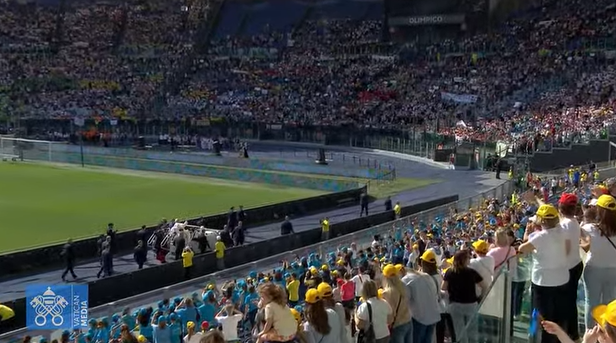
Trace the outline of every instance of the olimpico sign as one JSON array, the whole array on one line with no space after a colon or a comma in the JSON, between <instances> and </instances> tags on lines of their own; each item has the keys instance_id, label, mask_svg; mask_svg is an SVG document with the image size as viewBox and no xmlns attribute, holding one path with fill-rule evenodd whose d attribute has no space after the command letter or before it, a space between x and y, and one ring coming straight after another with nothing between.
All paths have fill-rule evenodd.
<instances>
[{"instance_id":1,"label":"olimpico sign","mask_svg":"<svg viewBox=\"0 0 616 343\"><path fill-rule=\"evenodd\" d=\"M412 17L408 18L408 23L411 25L427 25L440 24L444 22L444 20L443 16L424 16L420 17Z\"/></svg>"},{"instance_id":2,"label":"olimpico sign","mask_svg":"<svg viewBox=\"0 0 616 343\"><path fill-rule=\"evenodd\" d=\"M397 17L389 18L388 23L391 26L410 26L433 25L453 25L462 24L465 22L465 18L464 14L452 14L448 15L442 14L436 15L419 16L401 17Z\"/></svg>"}]
</instances>

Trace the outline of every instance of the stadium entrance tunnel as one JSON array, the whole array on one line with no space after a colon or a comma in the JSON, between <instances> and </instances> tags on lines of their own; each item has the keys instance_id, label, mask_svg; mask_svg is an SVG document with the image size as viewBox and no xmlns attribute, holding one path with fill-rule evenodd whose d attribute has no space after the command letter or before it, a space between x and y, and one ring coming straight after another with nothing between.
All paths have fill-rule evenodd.
<instances>
[{"instance_id":1,"label":"stadium entrance tunnel","mask_svg":"<svg viewBox=\"0 0 616 343\"><path fill-rule=\"evenodd\" d=\"M101 279L89 284L89 306L94 307L154 290L185 281L182 260L162 265ZM238 266L260 260L267 257L315 244L321 242L321 227L316 227L292 235L284 236L243 246L228 249L225 255L225 265L229 268ZM394 220L396 215L392 212L384 212L339 223L332 224L330 229L333 236L341 236L382 224ZM26 321L26 298L21 298L4 304L16 310L16 316L8 322L3 322L0 333L4 333L25 327ZM449 204L459 200L458 194L431 200L426 202L403 207L401 216L409 216L432 208ZM193 270L194 275L207 275L217 272L215 253L208 253L195 256Z\"/></svg>"}]
</instances>

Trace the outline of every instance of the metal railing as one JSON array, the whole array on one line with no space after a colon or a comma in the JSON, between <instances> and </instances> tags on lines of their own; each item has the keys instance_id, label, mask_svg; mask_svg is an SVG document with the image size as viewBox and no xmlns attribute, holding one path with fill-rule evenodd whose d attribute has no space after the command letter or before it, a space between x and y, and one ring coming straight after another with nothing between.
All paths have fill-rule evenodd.
<instances>
[{"instance_id":1,"label":"metal railing","mask_svg":"<svg viewBox=\"0 0 616 343\"><path fill-rule=\"evenodd\" d=\"M198 292L206 286L210 284L222 285L226 281L244 278L252 271L270 271L279 266L281 260L293 260L298 256L306 256L314 252L320 253L322 256L341 247L355 243L359 246L365 246L370 244L374 235L391 235L410 227L415 223L429 223L437 217L445 217L451 214L455 208L460 211L473 207L477 207L487 199L493 198L504 200L513 192L515 187L513 182L509 180L487 191L468 198L462 199L450 204L444 205L350 234L334 238L317 244L281 254L240 266L223 270L217 273L199 277L191 280L103 305L90 309L89 316L95 318L112 315L122 311L127 307L142 307L154 305L162 299L169 299L179 296L191 296L194 292ZM52 333L32 331L24 328L0 335L0 342L13 342L27 334L33 337L46 336L49 340L61 336L61 330ZM289 239L298 239L290 235Z\"/></svg>"}]
</instances>

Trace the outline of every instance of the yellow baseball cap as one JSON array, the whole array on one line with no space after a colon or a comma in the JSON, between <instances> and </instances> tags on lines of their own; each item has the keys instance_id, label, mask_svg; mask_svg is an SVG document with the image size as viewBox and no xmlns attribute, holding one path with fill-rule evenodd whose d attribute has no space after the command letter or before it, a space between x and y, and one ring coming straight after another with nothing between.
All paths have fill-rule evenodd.
<instances>
[{"instance_id":1,"label":"yellow baseball cap","mask_svg":"<svg viewBox=\"0 0 616 343\"><path fill-rule=\"evenodd\" d=\"M327 271L328 269L329 271L329 266L324 264L324 265L321 266L321 270Z\"/></svg>"},{"instance_id":2,"label":"yellow baseball cap","mask_svg":"<svg viewBox=\"0 0 616 343\"><path fill-rule=\"evenodd\" d=\"M189 321L188 323L187 321L187 328L190 329L195 328L195 323L193 321Z\"/></svg>"},{"instance_id":3,"label":"yellow baseball cap","mask_svg":"<svg viewBox=\"0 0 616 343\"><path fill-rule=\"evenodd\" d=\"M390 264L386 264L382 271L384 277L388 277L387 278L396 276L399 273L398 270L396 270L395 266Z\"/></svg>"},{"instance_id":4,"label":"yellow baseball cap","mask_svg":"<svg viewBox=\"0 0 616 343\"><path fill-rule=\"evenodd\" d=\"M431 250L427 250L421 255L420 259L426 262L432 263L436 263L436 254Z\"/></svg>"},{"instance_id":5,"label":"yellow baseball cap","mask_svg":"<svg viewBox=\"0 0 616 343\"><path fill-rule=\"evenodd\" d=\"M333 291L331 286L327 283L323 282L317 286L317 290L320 298L325 298L330 297L333 295Z\"/></svg>"},{"instance_id":6,"label":"yellow baseball cap","mask_svg":"<svg viewBox=\"0 0 616 343\"><path fill-rule=\"evenodd\" d=\"M381 288L379 288L377 292L377 295L379 299L382 299L383 297L384 290Z\"/></svg>"},{"instance_id":7,"label":"yellow baseball cap","mask_svg":"<svg viewBox=\"0 0 616 343\"><path fill-rule=\"evenodd\" d=\"M605 327L606 323L616 327L616 299L607 305L600 305L596 307L592 310L592 317L597 323L603 327Z\"/></svg>"},{"instance_id":8,"label":"yellow baseball cap","mask_svg":"<svg viewBox=\"0 0 616 343\"><path fill-rule=\"evenodd\" d=\"M397 264L394 266L399 274L401 272L406 269L404 267L402 264L401 264Z\"/></svg>"},{"instance_id":9,"label":"yellow baseball cap","mask_svg":"<svg viewBox=\"0 0 616 343\"><path fill-rule=\"evenodd\" d=\"M605 209L612 210L616 210L616 199L610 195L605 195L605 194L600 196L597 200L597 206Z\"/></svg>"},{"instance_id":10,"label":"yellow baseball cap","mask_svg":"<svg viewBox=\"0 0 616 343\"><path fill-rule=\"evenodd\" d=\"M544 219L553 219L558 217L559 215L558 211L553 205L547 204L545 204L540 206L536 213L537 216Z\"/></svg>"},{"instance_id":11,"label":"yellow baseball cap","mask_svg":"<svg viewBox=\"0 0 616 343\"><path fill-rule=\"evenodd\" d=\"M312 274L317 274L318 271L316 267L313 266L309 268L309 270L311 273Z\"/></svg>"},{"instance_id":12,"label":"yellow baseball cap","mask_svg":"<svg viewBox=\"0 0 616 343\"><path fill-rule=\"evenodd\" d=\"M475 241L477 242L472 243L472 246L475 251L482 253L486 253L489 249L489 245L486 241L482 240Z\"/></svg>"},{"instance_id":13,"label":"yellow baseball cap","mask_svg":"<svg viewBox=\"0 0 616 343\"><path fill-rule=\"evenodd\" d=\"M137 341L140 343L147 343L147 338L143 335L139 335Z\"/></svg>"},{"instance_id":14,"label":"yellow baseball cap","mask_svg":"<svg viewBox=\"0 0 616 343\"><path fill-rule=\"evenodd\" d=\"M319 301L320 299L319 292L317 291L318 290L313 288L308 290L307 289L305 296L305 302L309 304L313 304Z\"/></svg>"}]
</instances>

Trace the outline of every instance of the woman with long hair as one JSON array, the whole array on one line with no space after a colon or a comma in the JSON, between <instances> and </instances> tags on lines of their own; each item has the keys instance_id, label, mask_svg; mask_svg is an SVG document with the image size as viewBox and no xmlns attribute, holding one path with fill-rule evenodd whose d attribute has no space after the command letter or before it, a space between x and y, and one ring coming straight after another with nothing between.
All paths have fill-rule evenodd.
<instances>
[{"instance_id":1,"label":"woman with long hair","mask_svg":"<svg viewBox=\"0 0 616 343\"><path fill-rule=\"evenodd\" d=\"M482 278L478 272L469 267L471 255L469 250L461 250L454 254L452 266L445 273L441 287L443 291L447 292L449 299L448 311L452 318L455 334L459 342L467 343L476 341L477 331L477 322L471 320L477 310L477 306L481 298L485 296L487 291ZM478 285L481 291L481 296L477 298L476 288ZM467 333L463 332L465 327L467 327Z\"/></svg>"},{"instance_id":2,"label":"woman with long hair","mask_svg":"<svg viewBox=\"0 0 616 343\"><path fill-rule=\"evenodd\" d=\"M439 291L439 281L423 271L423 266L424 262L432 266L432 271L438 274L437 269L437 258L433 250L429 249L423 253L419 260L420 271L414 271L410 270L403 278L401 283L405 284L408 291L409 305L413 312L412 325L412 340L408 339L402 342L427 343L431 343L435 326L441 319L441 313Z\"/></svg>"},{"instance_id":3,"label":"woman with long hair","mask_svg":"<svg viewBox=\"0 0 616 343\"><path fill-rule=\"evenodd\" d=\"M410 342L413 338L413 325L411 313L411 308L409 305L409 300L408 293L403 282L401 280L399 270L393 264L388 264L383 269L382 273L383 299L389 304L393 311L393 322L391 325L391 343L401 343Z\"/></svg>"},{"instance_id":4,"label":"woman with long hair","mask_svg":"<svg viewBox=\"0 0 616 343\"><path fill-rule=\"evenodd\" d=\"M291 311L287 305L286 295L281 287L269 282L260 286L258 291L261 299L260 302L264 308L265 324L263 328L258 334L257 343L261 343L265 341L274 342L292 342L297 331L297 326L293 317L289 315Z\"/></svg>"},{"instance_id":5,"label":"woman with long hair","mask_svg":"<svg viewBox=\"0 0 616 343\"><path fill-rule=\"evenodd\" d=\"M584 267L580 255L579 247L581 235L581 229L578 221L575 217L577 210L578 198L575 194L563 193L558 203L558 208L560 216L560 224L567 240L570 242L571 246L567 251L566 259L569 275L569 280L567 284L567 297L563 299L563 308L567 316L565 328L569 335L574 341L579 340L577 298L579 281L581 277Z\"/></svg>"},{"instance_id":6,"label":"woman with long hair","mask_svg":"<svg viewBox=\"0 0 616 343\"><path fill-rule=\"evenodd\" d=\"M546 320L554 322L562 327L567 328L568 313L566 308L569 295L567 285L569 278L569 270L567 262L567 255L572 246L572 242L568 240L567 236L560 226L559 212L554 206L545 204L540 206L531 222L535 221L541 227L539 231L534 231L534 226L530 223L526 227L524 238L525 243L521 244L517 251L526 254L533 254L534 262L531 273L532 291L532 307ZM542 335L541 343L556 343L557 339L550 335Z\"/></svg>"},{"instance_id":7,"label":"woman with long hair","mask_svg":"<svg viewBox=\"0 0 616 343\"><path fill-rule=\"evenodd\" d=\"M585 288L585 298L586 328L590 330L596 323L594 319L591 315L591 310L599 305L616 299L616 199L608 195L603 195L597 200L596 213L597 215L595 223L590 223L583 225L583 248L587 252L586 265L583 274L583 280Z\"/></svg>"},{"instance_id":8,"label":"woman with long hair","mask_svg":"<svg viewBox=\"0 0 616 343\"><path fill-rule=\"evenodd\" d=\"M376 343L388 343L390 338L389 326L393 321L393 311L388 303L378 297L378 291L375 281L369 280L364 282L362 290L361 297L365 300L357 309L355 316L355 324L361 331L367 328L371 325L374 331L374 336L376 340Z\"/></svg>"},{"instance_id":9,"label":"woman with long hair","mask_svg":"<svg viewBox=\"0 0 616 343\"><path fill-rule=\"evenodd\" d=\"M225 343L224 337L223 337L222 333L218 330L211 330L205 333L204 333L199 343Z\"/></svg>"},{"instance_id":10,"label":"woman with long hair","mask_svg":"<svg viewBox=\"0 0 616 343\"><path fill-rule=\"evenodd\" d=\"M183 338L183 343L199 343L203 335L201 332L197 332L195 322L190 321L186 323L187 330L187 334Z\"/></svg>"},{"instance_id":11,"label":"woman with long hair","mask_svg":"<svg viewBox=\"0 0 616 343\"><path fill-rule=\"evenodd\" d=\"M303 327L304 337L308 343L339 343L342 336L342 326L338 315L333 309L326 309L317 289L310 289L306 292L305 299L306 306L305 311L305 317L306 321Z\"/></svg>"}]
</instances>

